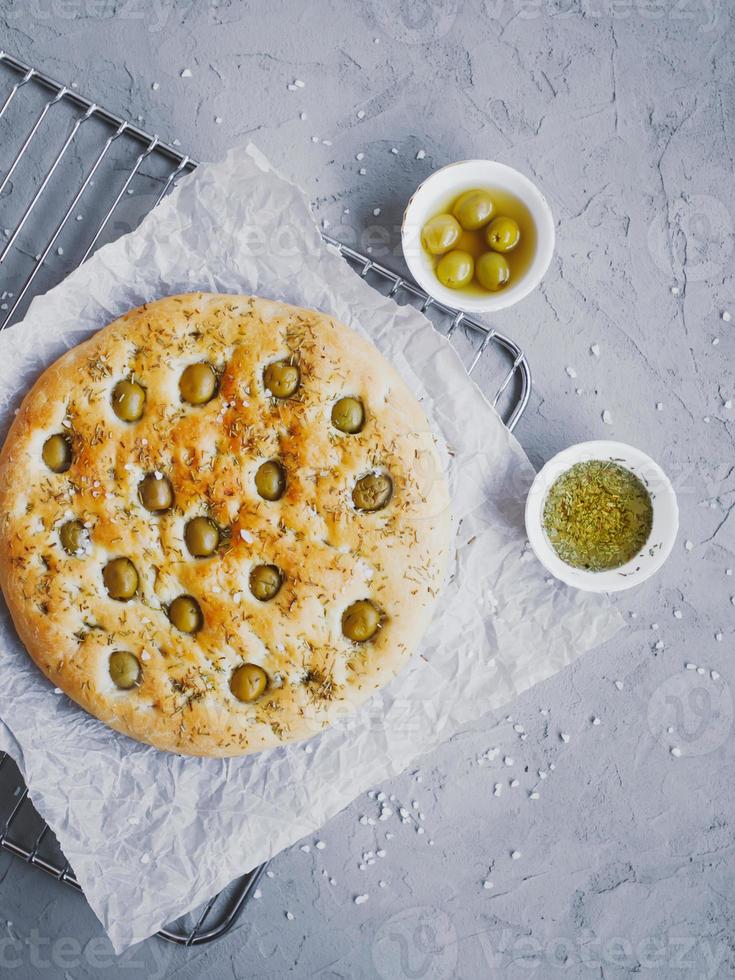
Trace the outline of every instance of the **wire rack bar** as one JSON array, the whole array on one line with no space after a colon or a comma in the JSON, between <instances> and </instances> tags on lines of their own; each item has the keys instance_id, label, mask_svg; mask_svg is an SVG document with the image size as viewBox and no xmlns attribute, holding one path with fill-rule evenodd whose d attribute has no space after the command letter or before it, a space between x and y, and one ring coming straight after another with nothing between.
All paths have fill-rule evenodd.
<instances>
[{"instance_id":1,"label":"wire rack bar","mask_svg":"<svg viewBox=\"0 0 735 980\"><path fill-rule=\"evenodd\" d=\"M147 160L165 162L166 172L157 175L155 201L147 200L148 208L157 205L173 188L179 178L195 169L198 161L164 141L0 49L0 69L7 68L17 75L0 107L0 120L5 126L18 109L20 91L50 93L45 102L29 111L30 123L6 171L0 171L0 195L24 172L23 163L30 167L40 131L55 120L68 127L52 159L42 161L42 174L0 251L0 271L5 270L16 255L31 256L31 270L24 272L14 293L0 290L0 331L22 313L22 303L40 286L40 274L47 271L48 257L83 200L88 198L96 175L107 166L115 148L130 142L137 148L137 156L121 168L123 177L108 178L105 185L113 196L110 204L103 204L90 232L85 222L81 228L86 238L78 262L84 262L112 229L124 200L135 193L136 177L142 177ZM480 339L466 366L470 375L493 348L508 365L490 397L493 406L509 402L502 413L508 429L514 429L528 404L532 385L530 368L524 352L511 338L435 300L411 280L326 234L322 237L365 279L399 303L411 303L424 312L445 335ZM0 847L81 893L81 888L48 826L40 820L11 758L0 751ZM173 924L158 933L164 940L186 946L201 945L222 936L233 925L265 869L265 864L239 880L229 893L215 896L198 912L193 925ZM58 215L43 220L51 231L46 243L36 250L35 241L20 247L45 205L51 216L56 201L52 186L73 146L88 161L76 190ZM90 151L79 150L79 140L96 123L103 127L102 145ZM28 842L24 840L23 827L34 820L41 825ZM11 799L2 786L15 786ZM58 116L64 109L70 114L63 120ZM100 205L90 201L90 207L96 211Z\"/></svg>"}]
</instances>

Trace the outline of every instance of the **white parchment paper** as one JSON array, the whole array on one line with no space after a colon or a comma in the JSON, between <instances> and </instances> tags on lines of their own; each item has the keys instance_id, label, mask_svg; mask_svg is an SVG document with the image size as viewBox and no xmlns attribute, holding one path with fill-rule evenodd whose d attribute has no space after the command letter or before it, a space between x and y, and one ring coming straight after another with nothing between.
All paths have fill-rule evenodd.
<instances>
[{"instance_id":1,"label":"white parchment paper","mask_svg":"<svg viewBox=\"0 0 735 980\"><path fill-rule=\"evenodd\" d=\"M0 431L4 435L21 395L42 370L61 353L131 307L167 295L196 289L256 294L326 311L370 336L422 399L433 425L451 451L449 475L458 530L456 563L421 652L392 684L348 720L305 743L238 760L207 760L168 755L114 733L54 690L23 652L3 604L0 617L0 743L19 763L37 808L55 831L91 905L119 952L201 902L233 879L314 830L366 789L396 774L459 729L557 671L616 631L620 619L606 601L552 584L526 546L522 505L534 472L522 450L472 382L451 347L419 312L380 296L322 242L302 192L273 171L251 145L231 152L221 164L201 166L131 234L105 247L48 294L35 300L24 322L0 335Z\"/></svg>"}]
</instances>

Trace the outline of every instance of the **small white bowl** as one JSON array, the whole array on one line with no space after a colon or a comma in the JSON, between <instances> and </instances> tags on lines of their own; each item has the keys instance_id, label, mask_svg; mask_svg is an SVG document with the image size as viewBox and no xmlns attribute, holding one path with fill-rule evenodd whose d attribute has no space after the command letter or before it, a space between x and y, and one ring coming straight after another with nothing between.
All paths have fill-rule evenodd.
<instances>
[{"instance_id":1,"label":"small white bowl","mask_svg":"<svg viewBox=\"0 0 735 980\"><path fill-rule=\"evenodd\" d=\"M469 312L490 313L509 307L524 298L539 284L549 265L553 253L555 238L554 222L549 205L538 187L528 178L513 168L495 161L482 159L461 161L451 164L433 173L415 191L405 209L402 225L402 247L409 270L420 286L431 296L449 307ZM536 252L530 267L517 282L496 293L488 292L486 296L467 296L460 290L446 288L437 278L431 260L422 247L420 237L423 226L436 212L443 202L469 189L495 187L512 193L526 205L536 226L537 238Z\"/></svg>"},{"instance_id":2,"label":"small white bowl","mask_svg":"<svg viewBox=\"0 0 735 980\"><path fill-rule=\"evenodd\" d=\"M536 477L528 494L525 511L525 521L528 537L535 554L548 571L566 584L588 592L619 592L640 584L654 574L664 563L671 551L677 535L679 523L678 503L672 484L661 468L647 455L634 447L614 441L599 440L577 444L561 452L548 461ZM562 561L555 552L543 527L543 511L547 495L555 480L574 465L588 460L608 460L618 463L638 476L649 492L653 507L653 520L651 532L645 546L630 562L613 570L597 572L576 568Z\"/></svg>"}]
</instances>

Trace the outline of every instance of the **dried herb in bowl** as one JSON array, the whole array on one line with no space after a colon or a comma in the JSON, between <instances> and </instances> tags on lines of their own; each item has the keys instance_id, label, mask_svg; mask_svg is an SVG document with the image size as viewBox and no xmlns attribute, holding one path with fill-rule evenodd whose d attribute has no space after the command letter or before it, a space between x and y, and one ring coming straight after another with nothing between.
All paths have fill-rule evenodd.
<instances>
[{"instance_id":1,"label":"dried herb in bowl","mask_svg":"<svg viewBox=\"0 0 735 980\"><path fill-rule=\"evenodd\" d=\"M592 571L603 571L618 568L630 561L644 546L651 532L653 511L650 495L641 480L629 470L615 462L602 460L592 460L576 464L556 479L549 491L543 509L543 526L552 546L561 560L572 566Z\"/></svg>"}]
</instances>

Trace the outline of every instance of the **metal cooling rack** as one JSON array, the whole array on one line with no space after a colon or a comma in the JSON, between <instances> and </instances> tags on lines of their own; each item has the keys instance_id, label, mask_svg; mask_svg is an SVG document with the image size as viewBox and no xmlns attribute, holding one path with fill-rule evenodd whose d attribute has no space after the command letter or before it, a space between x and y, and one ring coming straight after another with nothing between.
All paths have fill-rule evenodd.
<instances>
[{"instance_id":1,"label":"metal cooling rack","mask_svg":"<svg viewBox=\"0 0 735 980\"><path fill-rule=\"evenodd\" d=\"M33 297L47 291L100 246L135 228L144 215L171 190L179 177L195 169L197 162L175 146L105 109L43 73L0 50L0 224L0 330L21 319ZM511 431L527 406L531 390L531 373L525 354L512 339L432 299L412 281L325 234L324 238L377 290L403 304L409 303L421 309L441 332L452 339L470 374L483 359L484 388ZM0 753L0 847L81 892L79 885L51 830L34 810L17 767L5 753ZM263 866L234 882L200 909L159 932L164 939L187 946L203 944L223 935L232 926L263 872ZM57 150L50 157L39 151L40 141ZM11 158L3 159L7 147Z\"/></svg>"}]
</instances>

